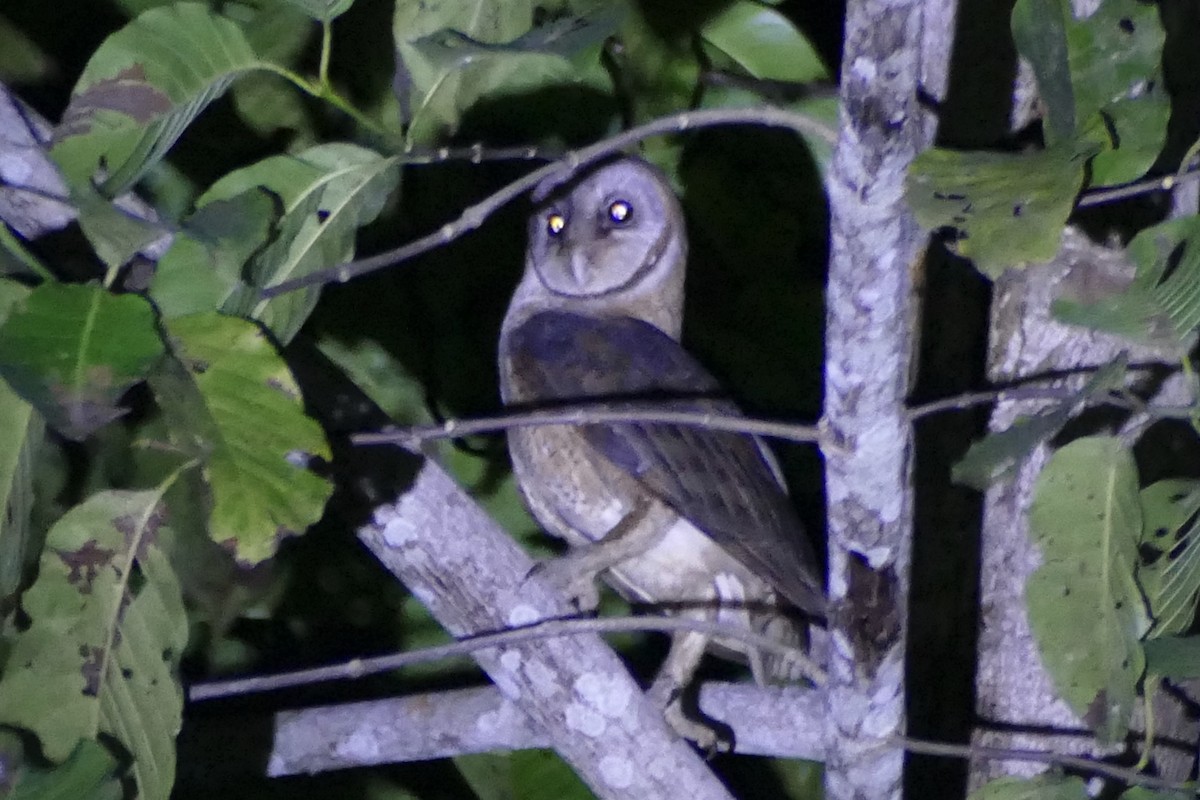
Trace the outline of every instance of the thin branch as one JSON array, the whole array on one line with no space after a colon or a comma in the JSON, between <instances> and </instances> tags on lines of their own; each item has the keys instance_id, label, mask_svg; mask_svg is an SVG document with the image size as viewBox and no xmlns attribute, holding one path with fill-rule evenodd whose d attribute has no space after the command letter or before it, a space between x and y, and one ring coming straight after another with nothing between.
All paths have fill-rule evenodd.
<instances>
[{"instance_id":1,"label":"thin branch","mask_svg":"<svg viewBox=\"0 0 1200 800\"><path fill-rule=\"evenodd\" d=\"M428 442L498 432L517 427L564 424L576 426L617 423L663 423L760 436L799 443L814 443L827 448L830 443L822 425L803 424L709 412L682 411L664 408L655 404L623 404L617 409L610 403L582 403L559 408L511 412L506 414L468 419L451 419L439 424L417 425L351 435L351 443L361 446L394 445L412 449ZM908 411L909 419L914 422L927 416L1001 402L1036 400L1072 400L1079 393L1063 387L1023 386L1000 388L951 396L912 407ZM1193 412L1189 407L1149 407L1138 401L1138 408L1157 418L1185 418ZM1135 405L1131 397L1120 392L1088 399L1089 404L1103 404L1129 408Z\"/></svg>"},{"instance_id":2,"label":"thin branch","mask_svg":"<svg viewBox=\"0 0 1200 800\"><path fill-rule=\"evenodd\" d=\"M825 674L808 656L805 651L741 627L718 622L678 617L628 616L599 618L566 618L546 620L535 624L467 637L448 644L371 658L358 658L339 664L265 676L200 683L189 688L188 699L195 702L276 690L332 680L359 678L423 663L470 655L483 649L581 633L606 633L652 631L667 632L694 631L739 641L761 651L775 653L794 659L816 685L825 683Z\"/></svg>"},{"instance_id":3,"label":"thin branch","mask_svg":"<svg viewBox=\"0 0 1200 800\"><path fill-rule=\"evenodd\" d=\"M804 443L820 443L824 438L819 426L806 425L747 418L730 414L670 410L656 405L627 405L615 410L611 404L590 403L563 409L526 411L466 420L451 419L441 424L408 427L376 433L363 433L352 436L351 441L358 445L391 444L410 447L429 441L462 437L505 430L516 427L556 424L582 425L612 423L663 423L763 436Z\"/></svg>"},{"instance_id":4,"label":"thin branch","mask_svg":"<svg viewBox=\"0 0 1200 800\"><path fill-rule=\"evenodd\" d=\"M928 755L968 759L975 758L998 761L1023 761L1048 764L1103 776L1121 781L1128 785L1135 785L1153 789L1198 793L1197 788L1193 782L1175 782L1090 758L1046 751L948 743L932 741L908 737L894 737L894 741L910 752Z\"/></svg>"},{"instance_id":5,"label":"thin branch","mask_svg":"<svg viewBox=\"0 0 1200 800\"><path fill-rule=\"evenodd\" d=\"M1200 166L1195 166L1185 172L1150 178L1113 188L1090 190L1082 194L1077 204L1078 208L1086 208L1126 199L1158 191L1169 191L1178 186L1200 178Z\"/></svg>"},{"instance_id":6,"label":"thin branch","mask_svg":"<svg viewBox=\"0 0 1200 800\"><path fill-rule=\"evenodd\" d=\"M580 167L600 160L646 138L694 129L726 125L747 124L786 128L834 144L836 134L824 124L808 116L772 107L755 107L690 111L652 121L576 151L570 151L562 158L538 169L509 184L478 203L465 209L459 217L436 231L393 250L279 283L262 289L261 295L264 299L315 285L347 281L355 277L408 260L451 241L481 226L491 214L547 179L565 180Z\"/></svg>"}]
</instances>

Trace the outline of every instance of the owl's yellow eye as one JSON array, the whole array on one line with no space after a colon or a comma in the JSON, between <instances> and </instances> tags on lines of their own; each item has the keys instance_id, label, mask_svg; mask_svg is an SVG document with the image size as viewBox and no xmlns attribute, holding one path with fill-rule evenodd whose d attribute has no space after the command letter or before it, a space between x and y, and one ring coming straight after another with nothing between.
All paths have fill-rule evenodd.
<instances>
[{"instance_id":1,"label":"owl's yellow eye","mask_svg":"<svg viewBox=\"0 0 1200 800\"><path fill-rule=\"evenodd\" d=\"M552 236L558 236L566 227L566 219L562 214L555 212L547 216L546 224L547 232Z\"/></svg>"},{"instance_id":2,"label":"owl's yellow eye","mask_svg":"<svg viewBox=\"0 0 1200 800\"><path fill-rule=\"evenodd\" d=\"M622 200L616 200L609 205L608 214L611 221L618 224L622 224L626 222L631 218L633 211L632 205L626 201Z\"/></svg>"}]
</instances>

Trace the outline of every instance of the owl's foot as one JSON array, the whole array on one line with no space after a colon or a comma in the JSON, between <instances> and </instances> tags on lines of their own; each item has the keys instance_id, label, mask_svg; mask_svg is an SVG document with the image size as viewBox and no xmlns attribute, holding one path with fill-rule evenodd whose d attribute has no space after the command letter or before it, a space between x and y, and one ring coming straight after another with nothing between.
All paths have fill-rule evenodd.
<instances>
[{"instance_id":1,"label":"owl's foot","mask_svg":"<svg viewBox=\"0 0 1200 800\"><path fill-rule=\"evenodd\" d=\"M599 604L599 591L596 581L596 571L586 564L573 557L573 552L562 556L538 562L530 572L530 576L536 575L541 579L549 583L566 596L573 607L581 612L594 612Z\"/></svg>"},{"instance_id":2,"label":"owl's foot","mask_svg":"<svg viewBox=\"0 0 1200 800\"><path fill-rule=\"evenodd\" d=\"M665 721L680 736L692 742L709 759L720 753L732 752L733 740L731 732L726 726L703 719L698 708L688 709L685 704L685 694L683 690L673 686L660 678L647 692L652 702L661 708Z\"/></svg>"},{"instance_id":3,"label":"owl's foot","mask_svg":"<svg viewBox=\"0 0 1200 800\"><path fill-rule=\"evenodd\" d=\"M681 736L691 741L708 757L732 750L733 742L731 731L726 726L704 719L696 703L684 704L691 699L685 690L691 683L708 641L708 636L695 632L683 632L673 637L670 651L657 677L647 692L652 702L662 709L665 720Z\"/></svg>"}]
</instances>

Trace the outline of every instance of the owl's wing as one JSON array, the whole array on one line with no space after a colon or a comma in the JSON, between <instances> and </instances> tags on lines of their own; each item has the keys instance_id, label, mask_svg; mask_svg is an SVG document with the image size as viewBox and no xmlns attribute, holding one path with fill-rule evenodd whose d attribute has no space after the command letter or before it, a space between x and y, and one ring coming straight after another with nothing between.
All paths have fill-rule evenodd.
<instances>
[{"instance_id":1,"label":"owl's wing","mask_svg":"<svg viewBox=\"0 0 1200 800\"><path fill-rule=\"evenodd\" d=\"M635 478L749 568L769 581L785 596L808 614L824 615L823 593L810 541L756 438L740 434L658 422L654 423L609 423L583 426L585 440L607 460ZM720 389L716 380L682 346L653 325L633 318L593 318L560 311L539 312L510 332L508 343L520 396L545 401L662 401L667 408L740 416L737 406L716 396Z\"/></svg>"}]
</instances>

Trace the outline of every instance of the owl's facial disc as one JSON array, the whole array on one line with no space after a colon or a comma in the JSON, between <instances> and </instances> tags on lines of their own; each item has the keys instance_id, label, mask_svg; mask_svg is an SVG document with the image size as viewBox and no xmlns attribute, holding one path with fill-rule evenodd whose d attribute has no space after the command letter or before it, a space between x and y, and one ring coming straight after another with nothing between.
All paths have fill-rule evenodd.
<instances>
[{"instance_id":1,"label":"owl's facial disc","mask_svg":"<svg viewBox=\"0 0 1200 800\"><path fill-rule=\"evenodd\" d=\"M555 197L534 216L530 231L529 263L535 268L542 284L554 294L572 297L600 297L625 289L656 266L672 236L678 235L672 224L676 218L666 204L675 202L673 197L663 198L667 189L642 165L626 161L598 169Z\"/></svg>"}]
</instances>

